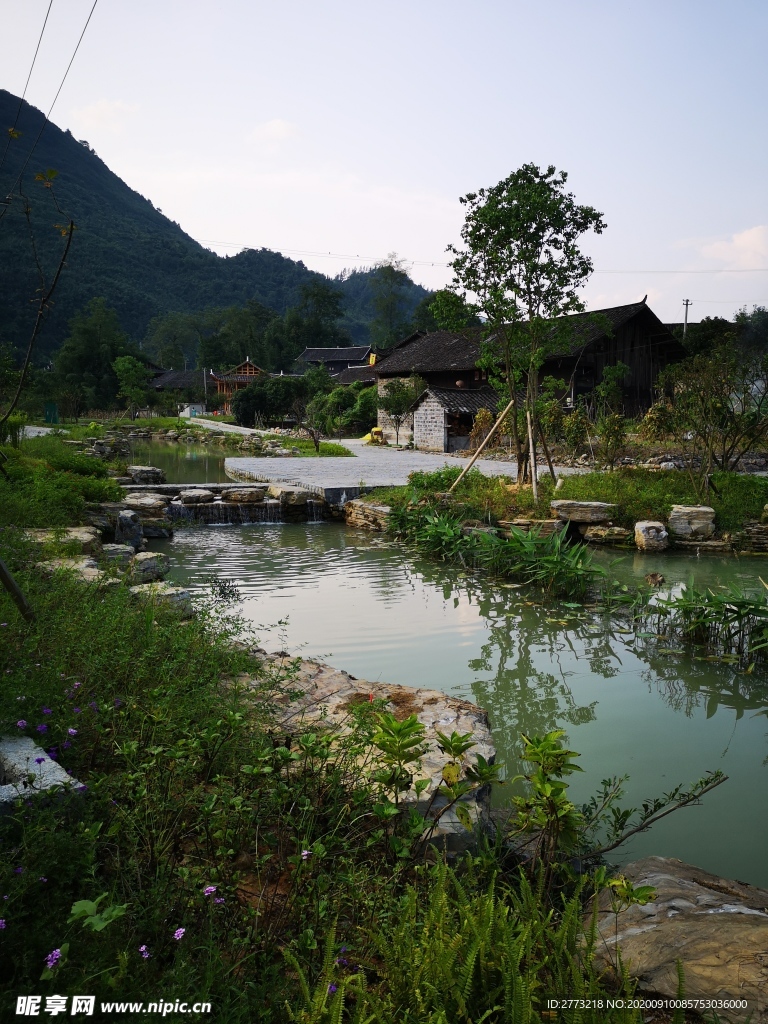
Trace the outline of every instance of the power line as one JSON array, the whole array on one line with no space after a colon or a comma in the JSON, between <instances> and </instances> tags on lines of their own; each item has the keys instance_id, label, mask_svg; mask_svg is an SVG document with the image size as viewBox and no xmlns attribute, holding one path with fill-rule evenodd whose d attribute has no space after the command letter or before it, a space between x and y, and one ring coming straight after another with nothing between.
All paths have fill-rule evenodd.
<instances>
[{"instance_id":1,"label":"power line","mask_svg":"<svg viewBox=\"0 0 768 1024\"><path fill-rule=\"evenodd\" d=\"M21 170L15 180L11 190L12 193L19 183L38 144L51 115L53 109L66 80L89 24L98 2L98 0L94 0L93 4L74 51L53 100L38 134Z\"/></svg>"},{"instance_id":2,"label":"power line","mask_svg":"<svg viewBox=\"0 0 768 1024\"><path fill-rule=\"evenodd\" d=\"M649 270L645 269L629 270L618 270L596 269L593 274L694 274L700 275L717 274L768 273L768 268L745 268L731 269L721 268L708 270ZM272 250L277 252L317 258L346 259L355 261L376 263L384 261L384 257L364 256L357 254L349 254L335 253L330 251L324 252L280 247ZM209 239L194 239L202 245L216 245L228 248L233 248L241 251L255 246ZM431 266L449 268L451 264L434 260L406 260L411 266Z\"/></svg>"},{"instance_id":3,"label":"power line","mask_svg":"<svg viewBox=\"0 0 768 1024\"><path fill-rule=\"evenodd\" d=\"M0 159L0 170L4 162L14 133L16 128L31 77L52 6L53 0L49 0L49 4L44 21L37 43L30 68L19 103L14 122L8 133L8 137L2 159Z\"/></svg>"}]
</instances>

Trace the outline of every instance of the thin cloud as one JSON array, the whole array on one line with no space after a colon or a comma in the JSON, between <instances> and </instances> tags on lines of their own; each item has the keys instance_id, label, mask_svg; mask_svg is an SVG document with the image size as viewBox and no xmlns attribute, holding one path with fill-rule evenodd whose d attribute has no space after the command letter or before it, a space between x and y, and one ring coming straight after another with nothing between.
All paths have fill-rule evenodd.
<instances>
[{"instance_id":1,"label":"thin cloud","mask_svg":"<svg viewBox=\"0 0 768 1024\"><path fill-rule=\"evenodd\" d=\"M768 267L768 225L759 225L731 235L730 239L713 242L702 247L701 252L705 258L718 261L724 268L747 270Z\"/></svg>"},{"instance_id":2,"label":"thin cloud","mask_svg":"<svg viewBox=\"0 0 768 1024\"><path fill-rule=\"evenodd\" d=\"M100 134L106 132L116 135L122 134L139 110L139 105L125 102L121 100L113 100L101 99L81 108L77 108L71 111L72 121L76 134Z\"/></svg>"}]
</instances>

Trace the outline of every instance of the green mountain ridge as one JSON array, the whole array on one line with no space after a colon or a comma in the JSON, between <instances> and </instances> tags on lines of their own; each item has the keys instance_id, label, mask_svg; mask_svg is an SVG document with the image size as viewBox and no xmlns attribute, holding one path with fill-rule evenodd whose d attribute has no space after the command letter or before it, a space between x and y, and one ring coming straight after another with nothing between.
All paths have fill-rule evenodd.
<instances>
[{"instance_id":1,"label":"green mountain ridge","mask_svg":"<svg viewBox=\"0 0 768 1024\"><path fill-rule=\"evenodd\" d=\"M123 330L136 341L144 336L150 320L159 314L243 305L253 298L281 315L300 301L301 287L316 281L333 280L269 249L249 250L224 258L203 247L111 171L88 144L48 122L20 181L19 176L43 124L44 114L24 101L16 128L20 136L11 138L6 132L14 123L20 99L0 89L0 125L9 144L0 171L0 262L4 281L0 297L0 342L22 351L32 329L39 279L24 206L27 197L37 255L49 279L55 270L64 245L60 227L71 217L77 225L68 260L37 347L37 361L50 357L62 345L70 319L94 297L103 297L117 312ZM369 341L369 325L375 315L370 280L376 271L364 270L334 279L345 298L345 314L341 323L355 343ZM410 281L403 297L403 313L407 318L429 291ZM50 169L57 171L50 189L35 176Z\"/></svg>"}]
</instances>

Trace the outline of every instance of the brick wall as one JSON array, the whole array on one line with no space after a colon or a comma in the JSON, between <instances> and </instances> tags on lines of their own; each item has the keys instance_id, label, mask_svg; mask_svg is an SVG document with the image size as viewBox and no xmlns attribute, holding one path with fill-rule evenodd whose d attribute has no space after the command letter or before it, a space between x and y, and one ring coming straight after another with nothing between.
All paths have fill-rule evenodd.
<instances>
[{"instance_id":1,"label":"brick wall","mask_svg":"<svg viewBox=\"0 0 768 1024\"><path fill-rule=\"evenodd\" d=\"M385 438L389 443L394 444L396 435L394 426L387 413L383 409L378 409L377 422L377 426L381 428ZM402 445L406 444L413 439L413 415L409 414L402 423L399 434L399 443ZM381 394L385 384L393 378L378 380L378 393ZM403 376L402 380L406 382L411 378Z\"/></svg>"},{"instance_id":2,"label":"brick wall","mask_svg":"<svg viewBox=\"0 0 768 1024\"><path fill-rule=\"evenodd\" d=\"M420 403L414 413L413 436L415 447L422 450L441 451L447 451L447 432L445 411L442 405L430 395L426 396Z\"/></svg>"}]
</instances>

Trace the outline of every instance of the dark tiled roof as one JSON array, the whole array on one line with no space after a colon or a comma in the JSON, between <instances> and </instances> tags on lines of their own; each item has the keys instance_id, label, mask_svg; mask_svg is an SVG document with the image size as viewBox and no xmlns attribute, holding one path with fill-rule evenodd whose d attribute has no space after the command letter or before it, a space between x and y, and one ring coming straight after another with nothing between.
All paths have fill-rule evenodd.
<instances>
[{"instance_id":1,"label":"dark tiled roof","mask_svg":"<svg viewBox=\"0 0 768 1024\"><path fill-rule=\"evenodd\" d=\"M171 390L203 387L207 372L202 369L195 370L164 370L150 382L153 389Z\"/></svg>"},{"instance_id":2,"label":"dark tiled roof","mask_svg":"<svg viewBox=\"0 0 768 1024\"><path fill-rule=\"evenodd\" d=\"M395 375L444 370L466 370L474 368L480 355L481 328L470 328L461 332L439 331L424 333L418 332L401 341L390 354L384 357L375 365L378 373Z\"/></svg>"},{"instance_id":3,"label":"dark tiled roof","mask_svg":"<svg viewBox=\"0 0 768 1024\"><path fill-rule=\"evenodd\" d=\"M359 363L368 358L370 351L370 346L350 346L334 348L306 348L297 359L306 362L334 362L347 361L351 363Z\"/></svg>"},{"instance_id":4,"label":"dark tiled roof","mask_svg":"<svg viewBox=\"0 0 768 1024\"><path fill-rule=\"evenodd\" d=\"M437 331L426 334L418 332L401 341L388 356L381 359L376 367L381 376L442 371L464 371L475 367L480 354L480 345L483 335L483 327L473 327L459 332ZM573 327L573 336L566 349L572 352L606 336L604 326L592 319L600 315L611 331L615 331L642 312L656 322L656 334L663 334L666 329L643 301L631 304L564 316L552 321L553 329L566 324Z\"/></svg>"},{"instance_id":5,"label":"dark tiled roof","mask_svg":"<svg viewBox=\"0 0 768 1024\"><path fill-rule=\"evenodd\" d=\"M254 374L237 374L230 372L225 374L212 374L213 378L224 383L242 383L240 382L250 383L254 382L264 373Z\"/></svg>"},{"instance_id":6,"label":"dark tiled roof","mask_svg":"<svg viewBox=\"0 0 768 1024\"><path fill-rule=\"evenodd\" d=\"M377 367L365 365L350 367L340 372L334 379L342 384L350 384L361 381L364 382L376 383L378 379L377 374Z\"/></svg>"},{"instance_id":7,"label":"dark tiled roof","mask_svg":"<svg viewBox=\"0 0 768 1024\"><path fill-rule=\"evenodd\" d=\"M425 397L432 396L439 402L448 413L462 413L477 414L481 408L486 408L492 412L497 409L499 398L498 394L491 388L486 385L478 389L452 389L432 387L428 388L415 405L419 404Z\"/></svg>"}]
</instances>

